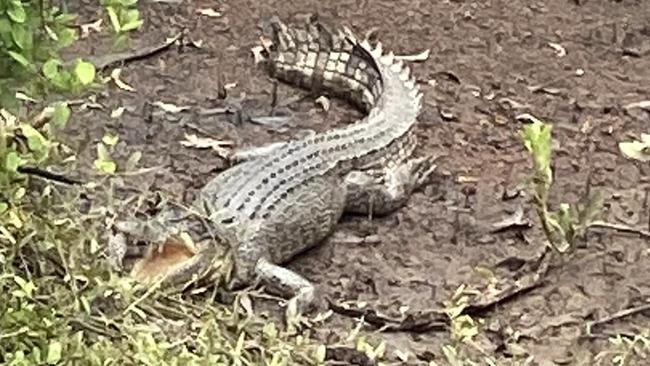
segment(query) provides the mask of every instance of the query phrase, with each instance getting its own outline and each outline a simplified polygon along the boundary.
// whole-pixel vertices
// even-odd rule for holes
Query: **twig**
[[[474,316],[482,314],[495,308],[495,307],[511,300],[545,284],[547,275],[549,270],[549,261],[545,261],[547,254],[551,252],[547,246],[536,262],[537,269],[529,277],[521,279],[514,284],[508,286],[499,293],[484,300],[475,301],[463,309],[462,314]]]
[[[132,51],[96,56],[91,56],[87,57],[87,60],[95,65],[98,70],[103,69],[114,64],[121,63],[125,63],[149,57],[158,53],[168,48],[181,38],[183,31],[173,37],[166,40],[165,42],[158,45],[148,46]]]
[[[642,229],[638,229],[630,226],[619,224],[609,223],[602,221],[594,221],[587,227],[591,228],[595,228],[610,229],[622,232],[631,233],[636,234],[644,238],[650,238],[650,232]]]
[[[381,329],[381,331],[392,332],[413,332],[420,333],[435,330],[444,330],[449,328],[449,319],[443,312],[434,310],[418,313],[420,314],[408,314],[402,319],[397,319],[378,314],[376,310],[368,308],[362,309],[349,307],[329,301],[329,308],[334,312],[340,315],[351,317],[363,317],[366,322]]]
[[[77,180],[64,176],[60,174],[54,173],[35,167],[26,166],[22,166],[17,169],[19,173],[36,176],[49,180],[70,185],[80,185],[84,183],[81,181]]]
[[[592,329],[597,326],[605,324],[615,320],[617,320],[636,314],[644,312],[650,310],[650,303],[622,310],[608,316],[602,319],[593,321],[588,323],[586,327],[587,334],[592,334]]]
[[[95,325],[87,322],[81,319],[71,319],[70,322],[77,325],[78,327],[99,335],[112,339],[120,338],[120,336],[108,331],[104,327]]]

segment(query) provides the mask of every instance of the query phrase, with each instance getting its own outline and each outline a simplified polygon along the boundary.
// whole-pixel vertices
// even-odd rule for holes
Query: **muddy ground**
[[[375,29],[374,36],[396,54],[412,54],[430,48],[429,60],[411,65],[424,93],[424,107],[417,130],[420,142],[417,154],[446,154],[430,184],[415,194],[406,207],[384,218],[344,217],[338,231],[357,236],[375,235],[380,240],[362,245],[330,240],[289,265],[315,283],[320,293],[332,300],[357,300],[382,313],[398,316],[400,309],[413,313],[440,308],[462,283],[486,291],[491,279],[476,268],[491,268],[497,278],[517,278],[523,262],[538,257],[545,241],[525,184],[531,167],[517,132],[523,124],[514,117],[525,112],[554,124],[554,164],[556,180],[551,203],[578,201],[591,174],[591,189],[601,189],[606,197],[602,220],[642,228],[648,227],[648,179],[650,167],[627,160],[618,152],[617,143],[648,131],[649,114],[641,109],[625,109],[626,104],[649,99],[650,71],[650,3],[641,0],[457,1],[292,1],[198,1],[140,2],[145,26],[133,36],[131,48],[157,44],[185,29],[185,40],[198,41],[202,48],[174,46],[159,54],[124,65],[121,78],[138,91],[128,92],[112,86],[98,100],[104,110],[91,109],[74,114],[69,136],[90,173],[96,144],[106,132],[120,135],[116,156],[119,163],[135,151],[142,151],[141,167],[156,167],[156,171],[124,179],[146,191],[161,190],[185,202],[226,164],[215,152],[180,146],[185,134],[234,140],[237,146],[250,146],[286,139],[306,129],[322,130],[354,121],[361,115],[336,100],[327,114],[309,95],[281,110],[292,121],[284,129],[252,123],[246,117],[270,114],[272,82],[254,67],[250,50],[257,42],[259,17],[276,14],[284,19],[298,21],[315,12],[330,22],[349,25],[360,35]],[[531,355],[534,365],[596,365],[592,358],[607,344],[607,334],[639,332],[650,325],[647,315],[637,314],[601,326],[594,337],[585,337],[585,324],[621,310],[642,304],[650,299],[650,259],[647,241],[635,235],[593,230],[562,267],[552,267],[544,284],[481,315],[489,326],[477,337],[477,344],[502,364],[520,364]],[[396,348],[409,355],[407,364],[421,364],[430,359],[445,364],[441,346],[450,342],[448,331],[378,333],[379,338],[388,341],[388,353],[394,360]],[[206,109],[224,106],[219,85],[237,83],[227,91],[229,104],[242,111],[237,115],[165,114],[147,105],[157,101]],[[316,334],[325,339],[333,339],[355,327],[355,319],[334,314]],[[520,207],[533,228],[513,228],[495,233],[492,226],[511,216]],[[102,54],[110,51],[107,38],[91,33],[79,53]],[[97,19],[96,4],[87,1],[81,8],[84,22]],[[280,85],[280,102],[305,93]],[[219,17],[200,16],[196,10],[212,7],[223,14]],[[121,118],[110,119],[112,109],[126,107]],[[567,54],[561,55],[549,43],[561,44]]]

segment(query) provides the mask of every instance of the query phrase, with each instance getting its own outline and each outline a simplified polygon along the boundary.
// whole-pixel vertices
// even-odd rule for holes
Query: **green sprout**
[[[548,202],[550,190],[554,180],[551,164],[552,158],[552,126],[541,121],[533,118],[533,122],[525,126],[520,133],[525,147],[532,159],[534,172],[532,178],[532,182],[536,211],[539,217],[548,240],[548,244],[559,253],[564,253],[572,249],[577,238],[584,236],[586,230],[594,221],[599,213],[602,206],[602,200],[600,194],[591,194],[586,197],[577,205],[573,205],[566,203],[561,203],[558,211],[554,212],[550,210]]]

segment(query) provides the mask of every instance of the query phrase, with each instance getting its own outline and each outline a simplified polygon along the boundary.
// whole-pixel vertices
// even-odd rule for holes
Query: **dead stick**
[[[144,47],[137,50],[110,54],[98,56],[90,56],[86,59],[93,64],[98,70],[103,69],[114,64],[120,63],[124,63],[145,58],[151,56],[168,48],[182,37],[183,31],[175,36],[166,40],[165,42],[158,45]]]
[[[646,304],[627,309],[622,310],[608,316],[602,319],[590,322],[587,325],[587,334],[591,334],[593,327],[605,324],[610,322],[616,320],[646,311],[650,310],[650,304]]]
[[[631,233],[636,234],[644,238],[650,238],[650,232],[640,229],[634,228],[630,226],[619,224],[608,223],[603,221],[593,221],[589,226],[589,228],[597,228],[610,229],[622,232]]]

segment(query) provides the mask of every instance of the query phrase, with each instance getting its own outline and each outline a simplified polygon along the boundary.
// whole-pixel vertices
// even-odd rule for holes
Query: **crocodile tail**
[[[363,110],[367,112],[376,104],[383,90],[383,81],[377,61],[370,52],[371,48],[363,45],[355,39],[351,32],[344,30],[334,30],[320,22],[312,20],[302,27],[289,27],[278,18],[274,17],[263,25],[263,34],[271,43],[265,47],[262,64],[270,76],[287,83],[314,92],[328,94],[345,99]]]

